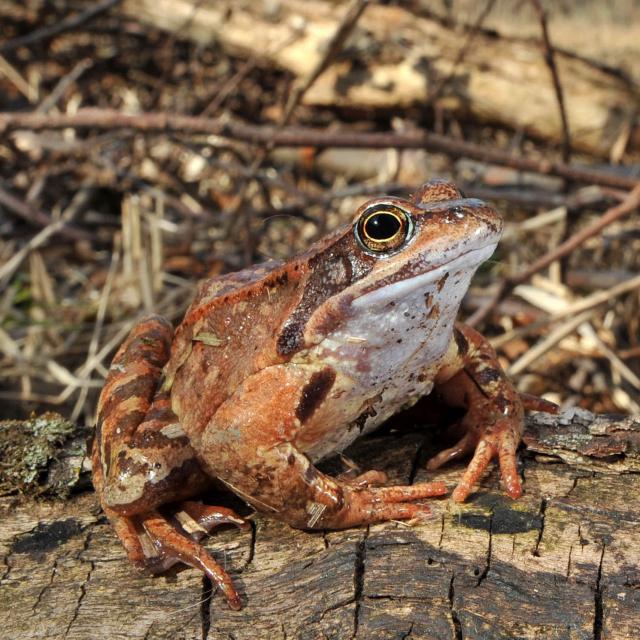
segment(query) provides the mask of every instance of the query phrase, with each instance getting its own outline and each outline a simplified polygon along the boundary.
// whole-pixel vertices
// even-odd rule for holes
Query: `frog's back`
[[[217,408],[247,376],[263,368],[284,361],[275,346],[281,327],[299,301],[305,262],[296,260],[284,264],[273,261],[204,282],[200,287],[181,324],[176,331],[170,360],[165,369],[165,388],[172,388],[172,407],[181,420],[188,420],[190,424],[182,424],[189,433],[204,428]]]

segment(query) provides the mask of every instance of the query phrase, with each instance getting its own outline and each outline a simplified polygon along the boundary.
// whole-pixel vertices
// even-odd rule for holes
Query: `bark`
[[[636,639],[640,605],[640,472],[640,418],[615,419],[579,411],[553,418],[539,414],[529,418],[523,464],[526,492],[519,501],[510,501],[499,491],[495,469],[466,505],[456,505],[447,500],[432,501],[432,518],[415,526],[392,523],[338,532],[308,533],[256,516],[253,532],[224,531],[212,535],[207,547],[228,566],[244,599],[244,609],[233,613],[196,570],[186,569],[155,578],[135,572],[126,561],[122,547],[101,514],[94,495],[90,490],[64,501],[28,502],[3,497],[0,536],[3,560],[0,570],[0,610],[4,615],[0,638],[202,638],[217,639],[335,638],[389,639],[537,638]],[[385,468],[395,482],[427,479],[422,462],[436,448],[432,437],[414,433],[370,438],[359,443],[349,454],[366,467]],[[461,471],[458,465],[439,474],[452,486]]]
[[[423,110],[430,102],[437,109],[461,117],[500,125],[554,142],[562,140],[562,126],[552,78],[539,42],[502,38],[492,32],[478,31],[470,40],[467,32],[415,14],[405,7],[372,5],[366,7],[342,53],[304,94],[304,104],[362,110],[381,109],[397,111],[411,106]],[[207,45],[216,42],[232,53],[287,70],[303,85],[319,63],[345,12],[346,5],[328,0],[282,0],[275,2],[221,2],[217,0],[125,0],[121,9],[133,18]],[[626,79],[583,58],[559,51],[555,53],[559,78],[564,94],[573,148],[600,155],[618,154],[625,145],[637,146],[640,139],[634,132],[638,100],[637,91]]]

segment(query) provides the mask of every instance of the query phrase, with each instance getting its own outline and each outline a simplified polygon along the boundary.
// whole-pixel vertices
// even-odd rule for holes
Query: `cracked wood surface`
[[[494,469],[465,506],[442,500],[432,501],[433,518],[414,527],[393,523],[343,531],[307,533],[255,516],[253,532],[229,530],[213,534],[207,546],[229,568],[244,599],[244,610],[231,612],[198,571],[187,569],[156,578],[137,573],[129,565],[119,542],[101,514],[93,493],[87,492],[65,502],[22,502],[12,498],[1,499],[0,539],[3,559],[0,569],[0,638],[228,639],[283,638],[428,638],[465,639],[540,638],[637,639],[640,616],[640,419],[617,420],[580,411],[558,417],[539,415],[530,417],[523,464],[526,495],[514,502],[500,493]],[[385,468],[394,482],[421,481],[434,476],[424,471],[423,461],[434,449],[433,437],[414,433],[371,438],[349,451],[364,468]],[[462,468],[458,465],[439,473],[452,487]]]

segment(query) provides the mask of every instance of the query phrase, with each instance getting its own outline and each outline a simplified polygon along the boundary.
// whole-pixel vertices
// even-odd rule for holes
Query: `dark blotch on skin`
[[[136,411],[125,415],[117,423],[117,427],[121,429],[120,435],[124,441],[136,432],[137,428],[145,418],[145,412]],[[104,434],[104,421],[106,417],[102,419],[102,424],[100,432],[100,439],[97,441],[102,443],[102,439],[107,436],[104,446],[105,454],[102,464],[105,476],[110,476],[111,449],[111,445],[113,441],[111,433]],[[113,423],[109,426],[114,427]],[[103,415],[108,416],[105,412]]]
[[[361,434],[365,426],[366,422],[369,417],[375,417],[378,413],[374,407],[374,403],[381,400],[381,396],[377,396],[370,400],[370,404],[356,419],[349,427],[350,430],[354,425]]]
[[[133,446],[142,450],[147,449],[177,448],[179,449],[189,444],[188,438],[186,435],[175,438],[171,438],[163,434],[159,431],[149,430],[145,430],[137,433],[133,440]]]
[[[212,479],[203,472],[199,464],[194,458],[185,461],[183,465],[178,468],[173,468],[167,477],[160,481],[152,484],[146,483],[144,495],[137,500],[125,505],[112,506],[113,510],[123,515],[134,515],[154,508],[160,505],[179,500],[184,500],[201,492],[212,484]],[[148,465],[143,465],[148,469]]]
[[[499,380],[501,376],[500,372],[496,369],[492,368],[488,368],[478,372],[474,372],[474,376],[479,384],[483,385],[487,385],[494,381]]]
[[[287,284],[288,280],[288,272],[284,271],[278,275],[271,277],[266,279],[264,283],[266,287],[270,287],[283,286]]]
[[[302,343],[302,338],[304,329],[305,319],[301,319],[299,320],[290,320],[283,328],[277,340],[277,351],[282,355],[287,355],[293,353],[301,347]]]
[[[302,424],[311,416],[319,405],[327,395],[333,385],[336,375],[333,369],[328,367],[320,371],[313,373],[310,380],[302,390],[300,401],[295,411],[296,416]]]
[[[319,476],[319,473],[315,466],[311,464],[305,469],[304,474],[304,479],[307,484],[310,485],[317,481]]]
[[[462,332],[456,329],[454,331],[454,338],[456,342],[459,354],[462,356],[466,355],[469,349],[469,344],[466,338]]]
[[[114,410],[117,410],[122,402],[130,398],[139,397],[148,399],[152,397],[156,388],[156,381],[152,375],[141,375],[134,378],[112,391],[108,398],[103,402],[101,416],[106,419]]]
[[[311,257],[308,262],[310,275],[304,286],[304,294],[281,331],[276,344],[278,353],[283,356],[290,355],[303,347],[305,327],[310,317],[326,300],[347,288],[370,272],[376,259],[356,250],[353,234],[348,232],[328,248]]]
[[[437,285],[437,289],[439,293],[442,290],[448,279],[449,275],[447,272],[438,282]]]
[[[168,404],[162,406],[158,406],[157,398],[146,416],[145,422],[163,422],[167,424],[178,420]]]
[[[117,455],[116,464],[118,477],[128,477],[138,475],[147,476],[150,466],[147,462],[141,462],[127,456],[127,451],[121,450]]]

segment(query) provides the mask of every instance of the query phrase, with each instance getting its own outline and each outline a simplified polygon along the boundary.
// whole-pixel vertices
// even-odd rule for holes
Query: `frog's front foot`
[[[517,469],[517,450],[523,429],[525,408],[556,413],[556,405],[540,398],[526,394],[519,394],[504,374],[495,350],[477,331],[463,324],[456,324],[446,360],[436,379],[436,387],[447,404],[467,409],[460,423],[464,435],[454,446],[439,453],[428,462],[427,469],[434,470],[448,462],[473,452],[473,457],[452,495],[455,501],[462,502],[467,498],[491,461],[496,457],[499,461],[502,483],[507,494],[514,499],[522,495],[522,484]]]
[[[507,494],[514,500],[522,495],[522,484],[517,469],[517,449],[520,439],[521,417],[504,416],[496,419],[490,427],[486,428],[482,423],[474,422],[476,412],[471,412],[471,416],[467,415],[461,424],[467,428],[467,432],[454,446],[439,453],[428,461],[427,469],[434,470],[446,463],[474,452],[471,460],[452,494],[453,501],[464,502],[493,459],[498,457],[502,483]]]
[[[464,433],[463,437],[453,446],[440,452],[428,461],[427,469],[436,470],[448,462],[473,454],[472,458],[452,495],[453,501],[464,502],[493,459],[498,458],[502,484],[507,494],[514,500],[522,495],[522,483],[517,468],[517,449],[520,442],[525,408],[553,413],[557,413],[557,404],[532,396],[519,396],[514,393],[505,393],[497,404],[494,398],[485,396],[475,387],[468,386],[467,393],[474,396],[474,400],[459,425]]]

